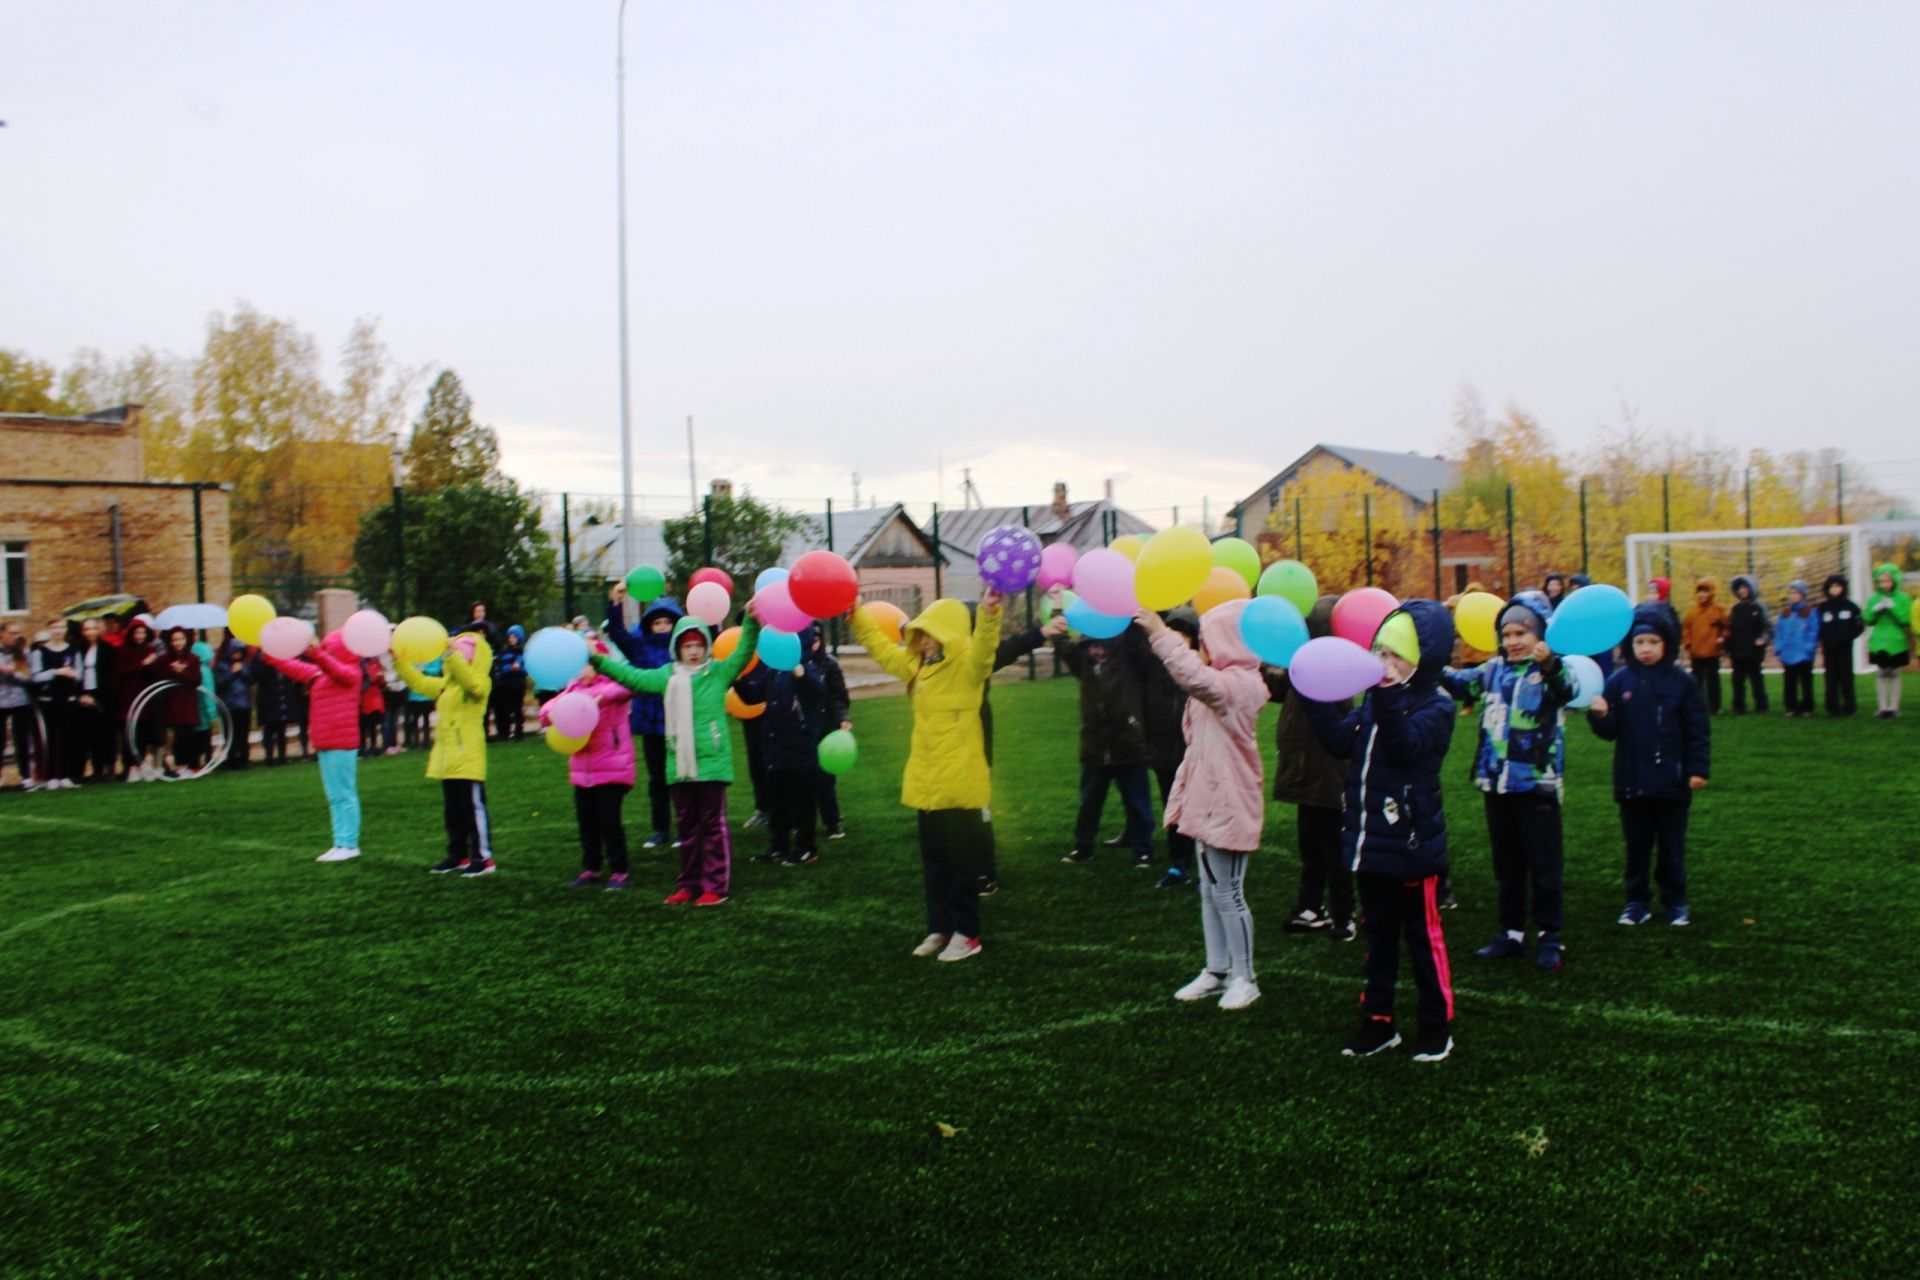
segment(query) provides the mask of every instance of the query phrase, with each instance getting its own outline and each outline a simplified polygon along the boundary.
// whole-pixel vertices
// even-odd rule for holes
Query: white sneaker
[[[1196,1001],[1218,993],[1226,984],[1224,980],[1210,971],[1204,969],[1197,977],[1174,993],[1174,999],[1185,1002]]]
[[[316,862],[331,863],[353,859],[360,856],[360,850],[356,848],[334,847],[316,858]]]
[[[969,938],[957,933],[951,937],[944,950],[937,957],[940,962],[954,962],[963,960],[979,953],[983,949],[979,938]]]
[[[1259,999],[1261,994],[1256,982],[1249,978],[1233,978],[1228,982],[1226,990],[1219,1003],[1220,1008],[1226,1010],[1237,1010],[1246,1008]]]
[[[916,957],[932,956],[941,951],[947,944],[949,935],[930,933],[920,944],[913,949],[912,955]]]

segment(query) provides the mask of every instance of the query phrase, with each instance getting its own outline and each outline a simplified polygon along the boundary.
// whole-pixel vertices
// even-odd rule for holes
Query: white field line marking
[[[82,819],[41,815],[15,815],[19,821],[40,825],[67,827],[126,835],[128,830],[125,826]],[[242,840],[223,837],[197,839],[196,843],[250,852],[287,853],[287,846],[260,841]]]

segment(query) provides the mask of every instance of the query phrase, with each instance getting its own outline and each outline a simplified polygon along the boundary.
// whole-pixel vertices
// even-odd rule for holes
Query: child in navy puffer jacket
[[[1392,1014],[1400,944],[1405,937],[1419,995],[1415,1061],[1438,1061],[1450,1054],[1453,995],[1438,898],[1438,879],[1447,870],[1447,841],[1440,775],[1456,719],[1452,700],[1439,684],[1453,645],[1453,622],[1445,607],[1434,601],[1413,600],[1387,618],[1373,646],[1388,670],[1380,685],[1368,691],[1358,710],[1346,715],[1327,703],[1306,703],[1314,729],[1329,754],[1349,760],[1343,818],[1343,847],[1354,870],[1367,946],[1362,1026],[1342,1052],[1363,1057],[1400,1044]]]
[[[1598,737],[1615,743],[1614,786],[1627,846],[1626,904],[1618,923],[1635,926],[1649,919],[1648,863],[1658,845],[1658,860],[1654,871],[1671,925],[1688,925],[1685,839],[1692,793],[1707,786],[1710,762],[1710,732],[1708,704],[1698,684],[1675,663],[1680,636],[1670,610],[1658,605],[1637,605],[1627,645],[1628,659],[1589,707],[1589,723]]]
[[[623,581],[612,586],[603,630],[606,639],[618,649],[630,666],[650,670],[671,664],[671,635],[684,613],[676,598],[661,595],[643,609],[637,634],[626,626],[624,612],[627,591]],[[664,701],[661,695],[638,692],[632,699],[629,712],[631,733],[639,742],[648,777],[651,833],[641,844],[646,849],[662,848],[671,843],[672,803],[667,781]]]
[[[766,710],[760,717],[769,806],[770,849],[754,858],[755,862],[780,862],[794,867],[816,862],[817,800],[814,778],[818,770],[818,746],[827,709],[828,682],[815,650],[822,624],[815,622],[799,635],[803,659],[798,667],[774,672],[761,664],[735,682],[735,689],[746,704],[764,703]]]

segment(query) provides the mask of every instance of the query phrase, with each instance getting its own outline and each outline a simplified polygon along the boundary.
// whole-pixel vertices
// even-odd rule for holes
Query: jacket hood
[[[1452,655],[1454,623],[1451,613],[1441,604],[1433,600],[1415,599],[1406,602],[1387,617],[1404,614],[1412,620],[1420,649],[1420,659],[1410,683],[1416,689],[1430,688],[1437,684]]]
[[[1583,588],[1592,585],[1592,579],[1585,573],[1571,574],[1568,580],[1570,589]]]
[[[1332,635],[1332,613],[1340,597],[1332,595],[1324,595],[1317,598],[1306,618],[1310,638],[1320,638]]]
[[[1707,604],[1712,605],[1715,601],[1715,597],[1717,590],[1717,582],[1711,578],[1703,577],[1696,580],[1694,586],[1696,591],[1705,590],[1708,594]]]
[[[1259,659],[1246,644],[1240,629],[1241,615],[1249,601],[1240,598],[1220,604],[1200,617],[1200,640],[1208,652],[1210,665],[1217,669],[1242,668],[1257,670],[1260,664]]]
[[[1810,597],[1810,590],[1807,583],[1804,580],[1796,579],[1789,583],[1789,591],[1797,591],[1804,598]]]
[[[1655,577],[1650,580],[1651,584],[1655,590],[1659,601],[1666,602],[1670,600],[1671,580],[1665,577]]]
[[[943,598],[935,601],[910,622],[906,628],[907,632],[920,631],[932,637],[941,647],[945,658],[955,658],[964,653],[970,643],[969,612],[965,604],[955,599]]]
[[[525,628],[518,624],[512,624],[506,628],[506,635],[509,639],[523,643],[526,638]]]
[[[327,634],[319,644],[329,655],[343,662],[357,664],[360,658],[347,647],[342,631],[337,629]]]
[[[1847,576],[1839,573],[1828,575],[1823,585],[1823,593],[1827,592],[1836,584],[1841,587],[1843,594],[1849,590],[1850,585]]]
[[[1538,637],[1544,637],[1546,627],[1554,611],[1552,603],[1543,591],[1526,590],[1516,594],[1501,611],[1498,617],[1498,625],[1504,628],[1509,614],[1517,608],[1532,615],[1534,621],[1529,623],[1524,619],[1520,620]]]
[[[1166,619],[1167,625],[1172,629],[1180,632],[1191,640],[1198,640],[1201,629],[1200,616],[1189,606],[1182,605],[1168,612]]]
[[[683,614],[676,623],[670,637],[669,652],[671,660],[677,662],[681,637],[688,632],[698,632],[706,641],[710,658],[713,636],[710,628],[699,618]]]
[[[803,660],[812,655],[824,639],[824,624],[816,620],[808,625],[798,636],[800,643]]]
[[[1754,576],[1746,574],[1735,575],[1731,582],[1735,596],[1738,597],[1740,586],[1745,585],[1748,590],[1748,598],[1758,601],[1759,595],[1759,584]]]
[[[1553,583],[1558,582],[1562,585],[1563,589],[1567,586],[1568,580],[1566,574],[1556,571],[1546,573],[1543,579],[1541,589],[1542,593],[1546,593],[1547,588]]]
[[[1873,577],[1877,589],[1878,580],[1883,574],[1891,577],[1893,591],[1901,591],[1902,581],[1902,574],[1898,567],[1891,563],[1884,563],[1875,567]]]
[[[1671,666],[1676,662],[1680,636],[1678,626],[1671,607],[1658,602],[1645,602],[1635,606],[1627,645],[1628,657],[1631,662],[1631,636],[1650,630],[1662,639],[1666,650],[1657,666]]]
[[[643,630],[649,629],[653,620],[659,617],[668,617],[677,622],[686,616],[682,607],[675,597],[662,595],[649,604],[641,614],[640,625]]]

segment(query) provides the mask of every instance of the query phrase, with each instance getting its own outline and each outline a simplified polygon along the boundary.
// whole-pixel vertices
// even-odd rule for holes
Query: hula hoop
[[[161,780],[169,782],[192,780],[204,777],[222,765],[229,755],[233,730],[232,717],[227,707],[198,684],[188,685],[183,681],[163,680],[149,686],[138,695],[128,711],[125,723],[125,736],[128,749],[137,758],[143,757],[143,750],[137,738],[136,729],[140,716],[155,695],[170,689],[191,688],[217,711],[222,731],[218,745],[211,751],[207,762],[198,770],[191,772],[160,773]]]

